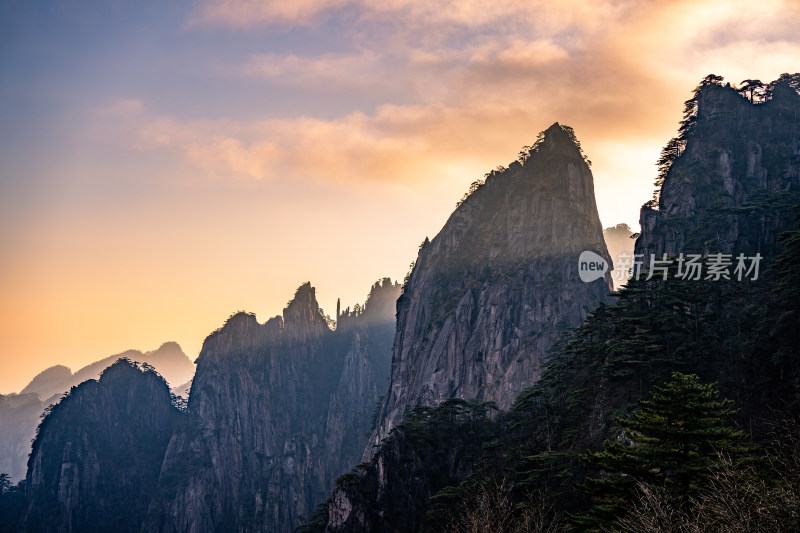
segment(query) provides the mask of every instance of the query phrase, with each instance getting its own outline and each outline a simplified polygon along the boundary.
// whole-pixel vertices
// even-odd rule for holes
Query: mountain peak
[[[19,394],[37,393],[45,398],[50,396],[54,387],[58,387],[61,383],[66,381],[73,377],[71,369],[62,365],[56,365],[46,369],[35,376],[31,381]]]
[[[387,277],[378,281],[372,286],[364,307],[364,314],[367,321],[385,321],[393,318],[396,310],[396,303],[401,291],[401,285],[393,281]]]
[[[28,496],[24,525],[20,531],[44,531],[55,525],[65,531],[138,531],[159,478],[160,467],[173,431],[181,419],[180,413],[172,404],[166,382],[154,372],[129,360],[120,359],[104,370],[98,381],[90,380],[77,386],[49,412],[40,425],[32,446],[27,478]],[[125,514],[114,512],[124,500]],[[62,457],[69,457],[68,462],[62,462]]]
[[[148,370],[143,369],[139,364],[126,358],[121,358],[103,370],[98,380],[100,382],[107,386],[120,380],[137,379],[138,374],[148,374]]]
[[[184,354],[180,346],[177,342],[173,341],[167,341],[162,344],[158,349],[151,353],[161,352],[166,353],[173,353],[171,352],[177,353]]]
[[[610,272],[597,284],[584,283],[578,276],[577,262],[581,251],[592,250],[608,259],[594,197],[593,178],[572,129],[556,122],[540,134],[535,144],[496,179],[497,173],[489,175],[483,185],[478,184],[458,206],[437,236],[422,246],[397,304],[397,321],[391,383],[380,412],[373,444],[378,444],[414,405],[435,405],[450,397],[493,401],[502,408],[509,406],[523,386],[531,385],[539,378],[545,354],[560,333],[556,325],[578,325],[587,311],[606,299],[609,288]]]
[[[542,132],[540,139],[536,145],[539,149],[538,151],[573,151],[582,157],[583,156],[580,144],[575,135],[574,131],[571,127],[562,125],[556,122]]]
[[[562,134],[564,131],[562,127],[559,123],[560,122],[555,122],[545,130],[544,131],[545,136],[551,135]]]
[[[298,288],[293,298],[287,305],[283,313],[284,323],[287,324],[294,322],[310,322],[320,317],[319,308],[315,293],[315,289],[310,282],[306,282]]]

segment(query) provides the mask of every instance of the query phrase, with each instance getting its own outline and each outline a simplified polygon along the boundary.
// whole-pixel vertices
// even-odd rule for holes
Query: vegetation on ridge
[[[658,208],[660,193],[666,177],[676,160],[682,155],[686,148],[688,139],[696,131],[698,115],[698,104],[699,98],[705,88],[711,86],[723,86],[724,77],[709,73],[694,90],[692,96],[684,104],[683,117],[679,124],[678,135],[669,140],[661,152],[657,162],[658,172],[654,184],[655,188],[652,199],[644,205],[654,208]],[[735,85],[731,88],[740,94],[753,105],[759,105],[764,104],[772,100],[778,87],[787,87],[800,93],[800,73],[784,73],[777,79],[766,85],[759,80],[744,80],[737,89]]]

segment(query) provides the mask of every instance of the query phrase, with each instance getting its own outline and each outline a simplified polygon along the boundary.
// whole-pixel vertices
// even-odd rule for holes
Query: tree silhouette
[[[759,80],[746,79],[741,82],[741,86],[737,91],[747,98],[752,103],[756,103],[756,99],[763,101],[765,97],[765,84]]]
[[[591,527],[601,527],[622,514],[629,503],[637,485],[643,483],[685,497],[706,486],[711,466],[717,462],[721,454],[732,458],[751,457],[755,448],[747,443],[747,434],[725,424],[736,413],[732,400],[720,399],[716,384],[702,384],[697,375],[674,372],[670,381],[663,385],[654,387],[648,400],[642,400],[630,419],[617,418],[616,422],[624,429],[624,438],[616,441],[605,440],[603,452],[587,452],[583,459],[601,468],[607,476],[587,479],[581,488],[594,499],[595,505],[586,516],[576,517],[576,524]]]

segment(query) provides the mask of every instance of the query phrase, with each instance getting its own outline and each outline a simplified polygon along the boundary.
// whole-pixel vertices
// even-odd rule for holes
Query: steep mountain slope
[[[332,332],[316,301],[315,290],[308,283],[301,286],[282,314],[260,325],[252,314],[240,313],[232,316],[224,326],[206,339],[198,361],[189,399],[187,424],[173,436],[163,464],[158,494],[152,503],[143,531],[183,532],[230,531],[264,531],[289,532],[305,521],[332,488],[335,478],[358,461],[370,429],[371,414],[381,391],[386,389],[394,324],[393,304],[401,288],[387,279],[374,285],[363,310],[341,312]]]
[[[490,174],[459,206],[436,238],[425,242],[398,302],[398,321],[393,354],[392,380],[368,454],[372,458],[341,479],[329,500],[327,519],[310,526],[312,530],[335,532],[420,530],[432,494],[449,485],[457,484],[473,471],[483,441],[495,435],[487,416],[487,400],[507,409],[518,393],[539,379],[548,351],[561,332],[577,324],[600,303],[607,300],[610,287],[610,272],[589,283],[579,278],[578,259],[582,251],[594,251],[610,263],[596,209],[591,172],[571,129],[555,123],[508,169]]]
[[[578,258],[582,251],[594,251],[609,262],[595,203],[592,174],[571,129],[555,124],[542,133],[536,144],[508,169],[491,173],[480,187],[462,202],[436,237],[424,243],[398,303],[397,330],[394,343],[391,384],[380,412],[378,427],[370,442],[376,446],[403,418],[406,412],[416,404],[433,405],[452,397],[496,402],[502,408],[507,408],[522,389],[538,380],[547,350],[563,330],[576,325],[609,294],[610,273],[591,283],[583,283],[578,276]]]
[[[71,390],[49,413],[40,426],[30,457],[27,476],[28,506],[25,518],[25,531],[44,532],[138,531],[157,480],[160,464],[170,437],[181,415],[172,405],[167,384],[158,374],[126,360],[120,360],[105,370],[98,381],[90,380]]]

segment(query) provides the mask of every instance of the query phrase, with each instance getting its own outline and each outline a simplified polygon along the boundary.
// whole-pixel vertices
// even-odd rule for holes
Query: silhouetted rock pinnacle
[[[517,394],[539,378],[546,352],[562,330],[579,324],[586,314],[607,297],[610,287],[610,274],[592,283],[583,283],[578,276],[578,258],[581,252],[590,249],[609,261],[595,202],[592,174],[571,129],[555,123],[542,133],[534,146],[507,169],[493,172],[454,212],[438,235],[423,247],[398,302],[391,385],[384,402],[372,444],[377,445],[415,404],[434,405],[450,397],[495,401],[502,408],[508,407]]]

